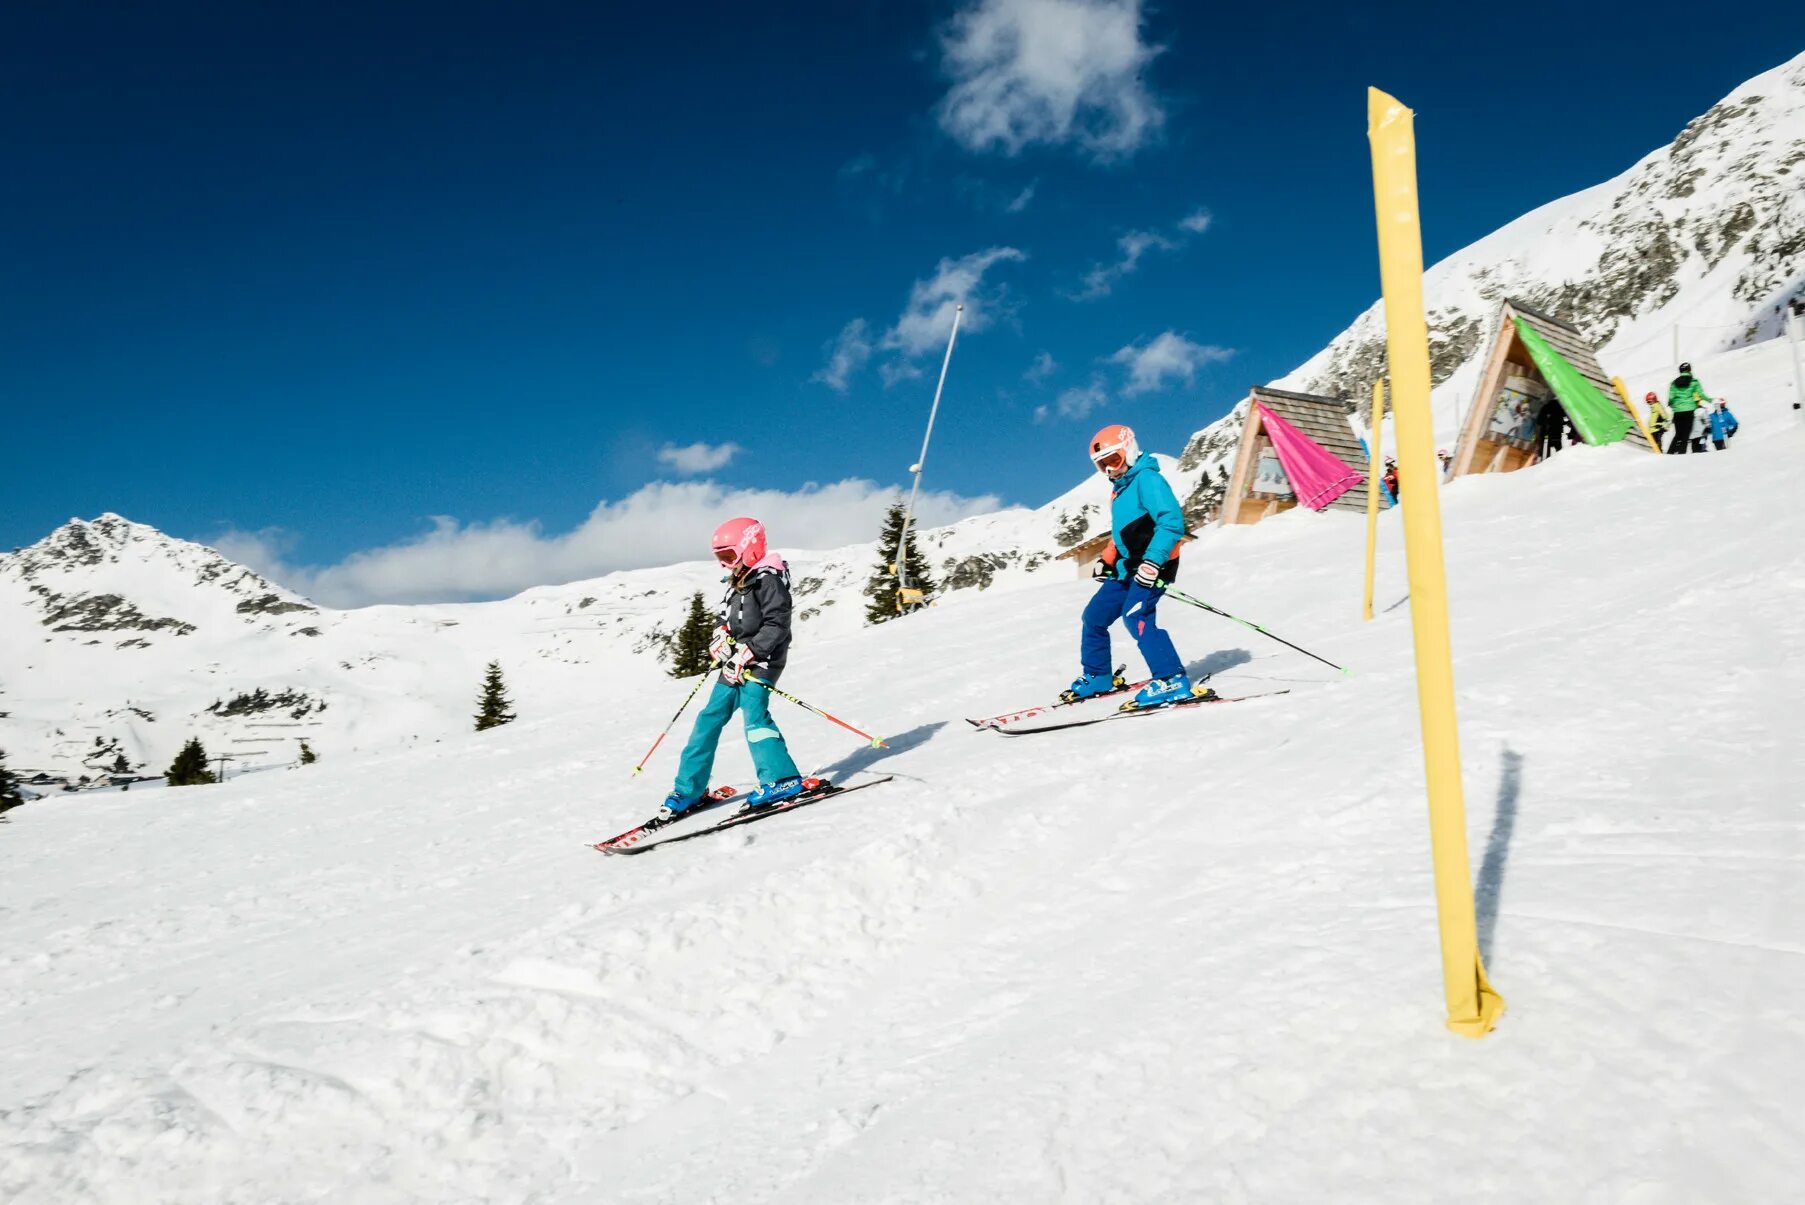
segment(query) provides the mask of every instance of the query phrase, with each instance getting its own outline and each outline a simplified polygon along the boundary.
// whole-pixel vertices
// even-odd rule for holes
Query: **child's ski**
[[[606,854],[636,855],[667,845],[720,832],[762,820],[828,799],[891,781],[893,776],[887,776],[846,787],[840,787],[823,781],[822,788],[772,805],[751,810],[742,810],[711,825],[661,839],[617,845],[598,844],[595,848]]]
[[[1289,694],[1289,689],[1254,694],[1182,701],[1155,707],[1113,711],[1104,715],[1028,727],[997,727],[992,729],[1005,735],[1027,735],[1080,727],[1136,716],[1154,715],[1174,710],[1195,708],[1224,703],[1232,703]]]
[[[663,820],[656,816],[626,831],[597,843],[593,847],[604,852],[612,852],[611,847],[632,845],[667,825],[692,816],[721,807],[742,797],[735,787],[723,785],[711,789],[707,795],[679,816]]]

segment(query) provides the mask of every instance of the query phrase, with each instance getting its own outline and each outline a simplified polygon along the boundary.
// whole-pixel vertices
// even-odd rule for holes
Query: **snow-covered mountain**
[[[92,520],[72,519],[41,542],[0,557],[0,620],[10,637],[0,648],[0,744],[15,771],[99,782],[120,775],[159,773],[186,739],[198,735],[211,753],[233,757],[228,773],[293,763],[304,738],[320,756],[436,740],[468,730],[482,666],[498,659],[522,714],[539,716],[607,691],[633,691],[658,681],[668,657],[670,639],[694,590],[712,601],[720,590],[719,570],[710,562],[695,562],[534,589],[500,602],[335,609],[314,605],[202,546],[108,513]],[[987,590],[1015,588],[1045,574],[1073,572],[1054,556],[1100,528],[1108,490],[1098,477],[1038,509],[1012,509],[917,534],[945,589],[944,606]],[[799,623],[812,634],[841,633],[863,625],[866,585],[878,560],[875,542],[827,551],[789,550]]]
[[[1450,443],[1471,398],[1500,301],[1511,297],[1573,323],[1601,345],[1601,363],[1628,383],[1635,397],[1670,380],[1679,359],[1701,362],[1711,355],[1781,335],[1785,301],[1805,291],[1805,52],[1743,84],[1680,131],[1673,141],[1606,182],[1542,206],[1427,269],[1425,279],[1437,437]],[[1340,396],[1364,403],[1385,359],[1383,302],[1377,302],[1305,364],[1271,384],[1279,388]],[[1182,457],[1188,466],[1209,466],[1218,480],[1245,419],[1244,406],[1195,436]]]
[[[73,776],[124,766],[157,772],[191,734],[253,766],[292,762],[303,735],[323,754],[431,741],[464,731],[482,664],[500,659],[523,712],[540,715],[603,689],[635,689],[657,680],[660,656],[692,590],[717,591],[717,570],[705,561],[535,589],[498,603],[333,610],[315,606],[212,551],[111,515],[69,523],[36,545],[0,558],[0,623],[11,637],[0,648],[0,744],[17,767]],[[1639,392],[1670,375],[1673,347],[1705,369],[1719,353],[1779,334],[1781,302],[1805,287],[1805,53],[1739,87],[1663,147],[1612,180],[1541,207],[1427,271],[1437,431],[1448,441],[1470,396],[1499,299],[1511,296],[1568,319],[1604,342],[1602,362]],[[946,589],[942,606],[1071,571],[1056,555],[1103,528],[1107,488],[1095,476],[1044,506],[980,516],[919,535]],[[791,551],[800,622],[816,634],[841,634],[861,625],[874,544],[824,551]],[[1331,343],[1275,386],[1363,398],[1383,358],[1384,316],[1377,302]],[[1216,509],[1244,418],[1244,405],[1196,433],[1168,469],[1194,520]]]

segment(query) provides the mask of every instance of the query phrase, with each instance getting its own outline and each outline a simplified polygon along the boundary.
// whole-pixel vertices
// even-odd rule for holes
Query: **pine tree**
[[[716,623],[715,617],[708,610],[702,592],[698,591],[692,595],[685,620],[675,636],[670,674],[679,679],[707,672],[712,664],[708,652]]]
[[[306,739],[302,738],[300,742],[300,750],[299,761],[302,766],[312,764],[318,760],[317,755],[311,748]]]
[[[866,623],[873,624],[885,622],[903,614],[899,602],[899,581],[896,566],[904,519],[904,504],[900,500],[892,505],[887,513],[879,544],[879,560],[863,592],[871,601],[866,610]],[[912,525],[906,561],[907,578],[910,588],[921,590],[925,595],[934,589],[926,559],[920,551],[917,539],[919,528]]]
[[[479,712],[474,718],[476,731],[482,731],[509,723],[518,717],[510,709],[511,703],[507,696],[499,661],[492,661],[487,665],[482,690],[479,696]]]
[[[130,765],[124,754],[120,753],[116,758],[111,768],[112,773],[121,775],[130,773]]]
[[[215,776],[208,768],[208,758],[199,739],[190,737],[164,775],[169,786],[207,785],[216,782]]]
[[[0,813],[22,805],[25,801],[16,777],[5,767],[4,752],[0,750]]]

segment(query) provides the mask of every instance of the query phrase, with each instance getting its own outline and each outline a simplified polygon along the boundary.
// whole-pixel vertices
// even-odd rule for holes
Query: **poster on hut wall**
[[[1542,382],[1514,372],[1506,377],[1499,390],[1485,436],[1498,443],[1505,443],[1527,451],[1534,446],[1536,435],[1536,416],[1543,402],[1551,393]]]
[[[1295,493],[1275,450],[1269,446],[1260,452],[1252,482],[1249,488],[1250,493],[1283,499],[1294,499]]]

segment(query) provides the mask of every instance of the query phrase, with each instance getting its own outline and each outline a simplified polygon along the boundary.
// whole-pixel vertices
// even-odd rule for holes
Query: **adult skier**
[[[1690,363],[1680,363],[1679,374],[1670,385],[1668,392],[1668,404],[1673,420],[1673,437],[1668,449],[1669,454],[1686,454],[1695,440],[1692,431],[1698,406],[1712,401],[1705,393],[1699,381],[1693,376]],[[1702,451],[1702,437],[1696,441],[1699,446],[1695,450]]]
[[[748,810],[774,804],[802,793],[805,784],[770,713],[770,691],[745,679],[749,673],[773,685],[784,669],[790,644],[792,599],[787,563],[767,548],[765,527],[753,518],[737,517],[722,523],[710,543],[715,557],[727,574],[728,589],[719,612],[721,618],[709,650],[720,674],[683,750],[674,786],[656,819],[660,825],[680,816],[704,799],[721,733],[736,709],[742,713],[748,745],[760,785],[747,799]]]
[[[1152,678],[1125,707],[1138,709],[1215,696],[1208,687],[1193,687],[1169,635],[1157,625],[1156,612],[1163,586],[1176,578],[1179,548],[1186,534],[1181,506],[1151,453],[1142,453],[1131,429],[1120,424],[1104,427],[1090,442],[1092,463],[1112,482],[1112,541],[1095,573],[1102,583],[1082,613],[1081,674],[1061,697],[1071,703],[1120,689],[1113,672],[1109,626],[1120,619],[1134,637]]]

